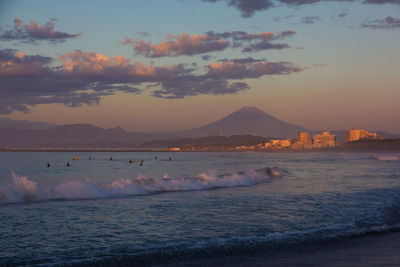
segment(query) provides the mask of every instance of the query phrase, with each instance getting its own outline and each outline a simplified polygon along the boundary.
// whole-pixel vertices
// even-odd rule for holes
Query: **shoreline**
[[[344,239],[312,245],[306,245],[299,247],[292,247],[269,251],[261,252],[255,252],[254,254],[235,256],[224,256],[211,258],[182,261],[175,261],[165,265],[168,266],[265,266],[400,266],[400,253],[398,253],[400,246],[400,232],[387,232],[348,239]]]

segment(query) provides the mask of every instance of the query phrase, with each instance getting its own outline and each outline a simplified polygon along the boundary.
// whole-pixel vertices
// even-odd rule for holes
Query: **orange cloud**
[[[124,45],[131,45],[136,55],[140,55],[151,58],[166,57],[174,57],[184,55],[189,56],[225,50],[229,47],[235,48],[242,47],[243,52],[250,52],[271,49],[280,49],[290,47],[285,43],[271,43],[272,41],[296,34],[297,33],[292,30],[275,33],[271,32],[254,33],[250,34],[243,31],[235,31],[219,33],[216,33],[212,31],[207,32],[203,35],[196,34],[190,35],[186,33],[179,35],[166,35],[166,41],[155,44],[138,39],[131,39],[126,37],[124,41],[120,43]]]
[[[181,34],[183,35],[169,35],[166,37],[167,41],[162,42],[158,44],[153,44],[150,42],[146,42],[142,40],[126,38],[121,43],[126,45],[131,44],[137,55],[142,55],[147,57],[151,57],[155,58],[160,57],[170,56],[191,55],[223,50],[229,46],[229,41],[221,39],[217,40],[217,39],[211,36],[194,34],[192,36],[186,33]]]

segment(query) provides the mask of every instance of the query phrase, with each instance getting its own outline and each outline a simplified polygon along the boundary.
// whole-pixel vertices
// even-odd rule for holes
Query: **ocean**
[[[0,152],[0,265],[41,265],[45,266],[68,265],[160,265],[176,262],[235,255],[247,255],[259,251],[275,251],[289,247],[313,246],[326,242],[400,230],[400,154],[319,152],[293,153],[195,152]]]

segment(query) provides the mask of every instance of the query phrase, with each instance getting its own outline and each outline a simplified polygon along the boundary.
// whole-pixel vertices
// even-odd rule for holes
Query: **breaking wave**
[[[157,193],[176,191],[185,191],[232,187],[249,186],[265,182],[272,178],[282,177],[281,171],[275,167],[230,174],[222,175],[217,175],[216,171],[211,171],[206,173],[202,173],[194,177],[182,177],[170,178],[166,177],[155,179],[148,178],[140,175],[135,179],[121,178],[109,183],[101,183],[89,180],[84,181],[74,180],[55,185],[41,185],[36,182],[24,177],[11,172],[13,182],[5,184],[0,184],[0,204],[60,200],[98,199],[105,198],[118,198],[130,196],[147,195]]]
[[[400,159],[396,156],[373,156],[374,159],[382,161],[396,161]]]

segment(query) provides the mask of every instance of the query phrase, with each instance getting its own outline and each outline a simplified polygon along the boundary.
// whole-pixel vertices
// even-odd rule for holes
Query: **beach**
[[[169,264],[169,266],[267,266],[400,266],[400,255],[399,251],[400,245],[400,232],[390,232],[388,233],[378,234],[344,240],[340,240],[322,244],[318,247],[314,245],[307,245],[300,247],[293,247],[272,251],[257,252],[253,254],[247,255],[224,257],[220,257],[183,262],[174,262]]]

